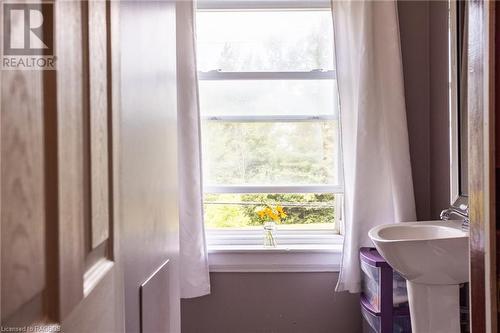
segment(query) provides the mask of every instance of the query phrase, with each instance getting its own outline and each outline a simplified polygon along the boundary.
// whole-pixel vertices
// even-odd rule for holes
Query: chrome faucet
[[[468,232],[469,228],[470,221],[468,216],[469,212],[468,206],[464,204],[462,204],[458,207],[456,207],[452,206],[440,212],[440,219],[444,221],[448,221],[453,215],[457,216],[463,220],[462,225],[462,229],[467,230]]]

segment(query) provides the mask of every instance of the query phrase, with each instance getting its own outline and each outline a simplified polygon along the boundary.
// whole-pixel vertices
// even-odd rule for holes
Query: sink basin
[[[379,252],[391,266],[407,279],[407,285],[413,333],[460,333],[459,308],[459,284],[467,282],[469,275],[469,252],[468,248],[469,232],[462,229],[462,221],[424,221],[382,225],[372,228],[369,232],[369,236]]]
[[[468,256],[468,232],[461,229],[461,221],[432,221],[428,222],[412,222],[377,226],[369,231],[369,235],[381,255],[398,271],[408,280],[418,283],[433,284],[460,284],[468,281],[468,269],[469,265]]]

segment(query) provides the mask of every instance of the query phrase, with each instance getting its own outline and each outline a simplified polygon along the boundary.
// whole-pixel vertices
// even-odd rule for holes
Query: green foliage
[[[335,218],[335,196],[332,194],[316,194],[312,193],[302,194],[271,194],[254,193],[250,194],[209,194],[205,196],[205,222],[208,228],[244,227],[261,225],[264,221],[259,218],[256,212],[267,204],[272,206],[277,205],[282,205],[288,216],[283,222],[284,225],[317,224],[333,223]]]
[[[241,208],[237,206],[233,205],[225,206],[213,205],[209,205],[205,210],[205,223],[207,227],[212,228],[242,227],[250,225],[250,221],[246,215],[242,214]]]
[[[270,185],[331,184],[338,183],[337,120],[307,122],[270,122],[242,123],[217,121],[203,121],[202,128],[203,162],[205,183],[212,185],[231,185],[266,184]],[[282,223],[289,225],[332,224],[335,219],[335,196],[331,194],[273,194],[254,193],[250,194],[205,194],[205,224],[209,228],[246,227],[257,226],[263,223],[255,212],[266,204],[283,206],[288,216]],[[326,68],[333,58],[331,52],[332,38],[325,32],[331,25],[331,18],[322,15],[308,34],[296,39],[293,45],[285,39],[277,37],[264,39],[262,47],[249,52],[242,46],[232,40],[223,44],[215,66],[209,67],[231,72],[243,71],[289,70],[296,71]],[[242,94],[227,92],[217,94],[217,90],[213,90],[215,98],[208,103],[212,107],[207,110],[201,98],[202,111],[219,115],[232,115],[242,113],[236,108],[253,103],[247,96],[258,99],[264,107],[255,114],[280,114],[280,99],[270,94]],[[304,101],[322,101],[323,90],[311,86],[304,90],[290,83],[286,88],[286,92],[303,97]],[[284,110],[292,114],[328,114],[330,110],[312,110],[310,103],[293,105],[298,110]],[[238,93],[238,85],[234,84],[233,90]],[[250,85],[244,89],[259,89]],[[324,104],[318,103],[316,107],[321,108]]]
[[[216,121],[206,121],[203,125],[203,139],[204,173],[205,181],[210,184],[330,184],[336,182],[337,168],[336,163],[337,121],[314,122],[256,123],[240,123]]]

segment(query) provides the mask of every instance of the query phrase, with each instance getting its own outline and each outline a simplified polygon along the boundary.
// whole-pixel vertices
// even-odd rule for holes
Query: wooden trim
[[[468,77],[469,161],[470,224],[470,310],[471,329],[472,333],[496,332],[496,303],[492,301],[491,293],[496,291],[495,242],[495,209],[494,202],[495,197],[494,120],[494,97],[493,90],[494,86],[492,80],[494,71],[492,43],[494,35],[492,14],[494,10],[494,3],[477,0],[468,2],[469,8]]]
[[[470,323],[472,332],[485,332],[485,310],[484,259],[484,213],[483,209],[484,199],[484,183],[482,166],[483,158],[483,101],[483,62],[482,64],[484,41],[482,37],[484,21],[483,16],[483,1],[470,1],[469,6],[469,41],[468,45],[469,53],[469,73],[468,98],[469,140],[469,173],[470,215]]]
[[[88,73],[90,52],[89,49],[89,23],[88,2],[80,1],[81,17],[81,23],[82,37],[81,39],[82,59],[82,131],[83,177],[83,219],[84,255],[86,256],[92,249],[91,225],[92,221],[91,216],[91,171],[90,131],[90,98],[89,94],[90,88],[90,82]]]
[[[91,292],[99,283],[104,277],[113,267],[114,263],[106,258],[101,258],[98,262],[93,265],[90,269],[85,272],[84,277],[84,288],[83,286],[84,293],[84,297],[87,297]]]
[[[49,317],[56,320],[59,316],[59,311],[58,302],[53,301],[59,299],[59,290],[57,286],[57,282],[59,277],[58,248],[58,240],[59,228],[58,224],[59,214],[59,196],[58,133],[57,88],[56,75],[56,71],[43,71],[44,109],[44,153],[45,191],[44,195],[45,201],[45,235],[46,239],[45,243],[46,269],[45,273],[47,282],[44,300],[44,307]]]
[[[487,28],[487,48],[488,54],[485,60],[487,71],[488,90],[486,92],[488,115],[487,121],[488,129],[487,137],[484,139],[488,141],[488,164],[486,165],[489,179],[489,200],[485,208],[489,214],[486,232],[487,236],[486,251],[486,270],[487,272],[485,284],[486,292],[486,325],[490,332],[497,332],[497,309],[496,292],[497,288],[496,269],[496,177],[495,140],[495,58],[495,10],[496,6],[495,1],[486,2]]]
[[[2,139],[2,133],[1,118],[3,113],[2,110],[2,100],[1,102],[2,94],[2,84],[3,86],[2,70],[0,70],[0,189],[3,187],[3,178],[1,175],[2,158],[3,154],[1,152],[1,147],[3,146]],[[1,261],[2,255],[2,243],[1,238],[2,240],[1,225],[0,228],[0,301],[2,298],[2,290],[1,286],[2,276],[2,265]],[[0,190],[0,219],[2,215],[2,191]],[[0,35],[3,36],[3,24],[0,24]],[[3,17],[3,6],[0,6],[0,16]],[[2,312],[1,301],[0,304],[0,321],[2,317]],[[3,55],[3,43],[0,43],[0,50]]]
[[[500,201],[499,203],[500,195],[500,149],[495,149],[496,181],[495,179],[496,187],[496,226],[497,230],[496,245],[496,272],[497,290],[496,294],[497,320],[497,327],[500,320],[500,287],[499,283],[500,275],[500,249],[497,244],[500,244]],[[495,44],[495,60],[500,54],[500,25],[497,24],[500,22],[500,10],[496,10],[496,4],[495,6],[495,34],[494,38]],[[496,98],[495,100],[495,147],[500,147],[500,104]],[[500,98],[500,66],[495,64],[495,90],[497,98]]]
[[[3,71],[2,76],[3,81],[1,94],[2,112],[1,116],[2,138],[1,154],[3,158],[1,167],[2,179],[2,209],[1,224],[3,249],[10,251],[2,256],[1,265],[3,269],[2,292],[1,302],[3,321],[10,317],[24,304],[42,292],[46,287],[45,224],[44,190],[45,180],[44,170],[43,121],[43,76],[41,71]]]
[[[88,1],[87,5],[88,15],[88,39],[89,57],[88,61],[89,93],[90,145],[91,217],[91,246],[92,250],[109,238],[109,184],[108,125],[108,116],[109,108],[108,99],[109,79],[108,58],[107,53],[108,49],[107,18],[107,4],[103,1]]]
[[[120,1],[107,1],[107,18],[108,50],[107,54],[108,60],[108,103],[110,107],[109,112],[108,122],[109,182],[110,208],[109,206],[110,218],[109,259],[115,262],[114,268],[118,276],[123,277],[124,273],[120,255],[120,244],[119,240],[120,234],[121,213],[120,204],[121,200],[120,196],[120,182],[117,181],[120,170],[119,159],[120,145],[120,133],[121,85],[120,77],[121,69],[120,65],[121,61],[120,28]],[[124,304],[124,278],[117,278],[115,284],[116,304]],[[125,328],[124,307],[119,311],[115,311],[115,322],[119,331],[124,332]]]
[[[107,48],[108,87],[108,135],[109,171],[109,201],[110,205],[109,210],[110,227],[109,248],[109,259],[117,261],[119,245],[115,240],[118,233],[119,182],[115,182],[115,175],[118,174],[118,145],[120,98],[120,79],[119,81],[120,65],[119,20],[119,3],[115,1],[107,1]]]
[[[83,299],[84,243],[83,235],[84,215],[84,192],[83,188],[84,180],[83,176],[84,164],[82,123],[83,117],[83,78],[82,41],[82,15],[80,2],[57,1],[56,6],[56,42],[58,59],[57,84],[58,133],[59,201],[59,212],[58,219],[59,233],[58,244],[59,276],[58,280],[59,298],[59,320],[64,319],[77,305]]]

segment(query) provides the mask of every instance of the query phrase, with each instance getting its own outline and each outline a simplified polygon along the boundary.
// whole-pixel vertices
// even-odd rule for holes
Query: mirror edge
[[[459,133],[458,100],[459,96],[458,91],[458,59],[457,55],[458,49],[456,34],[457,36],[457,8],[456,0],[448,0],[449,12],[449,55],[449,82],[450,86],[449,91],[449,106],[450,128],[449,138],[450,140],[450,203],[451,207],[460,211],[468,216],[468,197],[460,193],[460,162],[459,139]]]

